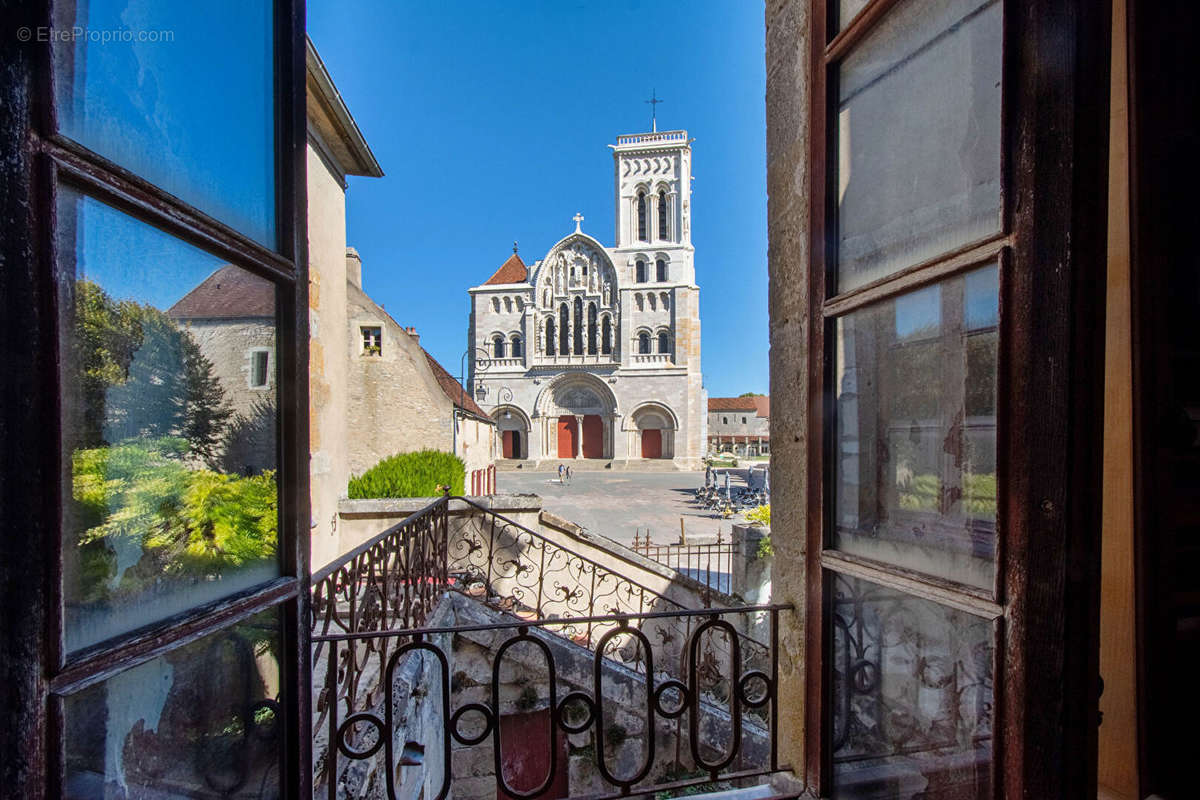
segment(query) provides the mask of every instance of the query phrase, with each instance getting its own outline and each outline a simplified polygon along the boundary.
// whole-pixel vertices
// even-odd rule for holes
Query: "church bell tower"
[[[618,136],[617,144],[613,146],[616,200],[616,224],[615,243],[618,250],[678,248],[691,248],[690,206],[691,182],[691,141],[684,130],[675,130]]]

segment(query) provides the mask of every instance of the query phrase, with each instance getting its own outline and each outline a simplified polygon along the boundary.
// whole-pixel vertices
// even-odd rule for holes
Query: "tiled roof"
[[[515,251],[483,285],[523,283],[528,279],[528,271],[526,266]]]
[[[232,265],[227,265],[218,269],[172,306],[167,312],[170,317],[183,319],[220,318],[274,317],[276,312],[274,285],[270,282]]]
[[[752,398],[755,401],[757,416],[761,418],[769,418],[770,414],[770,400],[769,396],[756,396]]]
[[[490,421],[490,417],[474,400],[469,393],[465,392],[459,382],[426,351],[422,348],[435,377],[443,391],[455,406],[486,421]]]
[[[714,398],[710,397],[708,401],[708,409],[710,412],[725,411],[753,411],[757,412],[758,408],[754,397],[720,397]]]

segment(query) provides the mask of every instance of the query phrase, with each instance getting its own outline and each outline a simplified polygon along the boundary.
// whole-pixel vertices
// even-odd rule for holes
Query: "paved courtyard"
[[[678,541],[681,516],[688,536],[720,533],[728,537],[732,524],[745,521],[741,514],[722,520],[712,511],[695,505],[692,501],[694,490],[704,482],[704,471],[650,473],[583,471],[576,472],[568,485],[560,485],[556,473],[507,471],[496,474],[498,492],[533,493],[544,497],[544,508],[591,531],[629,545],[640,527],[643,533],[648,527],[654,541],[665,544]],[[745,486],[744,470],[729,469],[731,487]],[[723,485],[723,475],[717,479]]]

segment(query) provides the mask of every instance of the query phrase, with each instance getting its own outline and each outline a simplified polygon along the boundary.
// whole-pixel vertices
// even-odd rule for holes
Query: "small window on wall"
[[[638,339],[638,354],[650,354],[650,335],[647,333],[640,333]]]
[[[638,283],[643,283],[647,282],[647,267],[646,262],[639,260],[636,263],[636,270],[635,281]]]
[[[665,332],[658,333],[658,352],[663,354],[670,353],[670,339],[669,334]]]
[[[727,425],[728,423],[728,419],[727,417],[723,417],[722,420],[722,424]]]
[[[511,348],[510,353],[512,358],[519,358],[523,356],[522,341],[519,336],[514,336],[511,341]]]
[[[382,338],[380,326],[365,326],[360,328],[362,337],[363,355],[381,355]]]
[[[656,282],[666,282],[668,278],[667,262],[663,259],[658,259],[656,262]]]
[[[742,419],[742,424],[746,424],[747,422],[747,417],[743,416]]]
[[[505,340],[503,336],[498,335],[493,338],[493,357],[499,359],[505,357]]]
[[[259,389],[268,387],[270,382],[269,380],[270,354],[268,350],[254,350],[251,354],[250,387]]]

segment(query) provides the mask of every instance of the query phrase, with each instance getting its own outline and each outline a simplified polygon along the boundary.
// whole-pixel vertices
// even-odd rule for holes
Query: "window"
[[[588,307],[587,338],[587,351],[589,355],[597,355],[598,331],[598,310],[595,302],[589,302]]]
[[[551,316],[546,318],[545,323],[545,351],[547,355],[556,355],[555,319]]]
[[[635,283],[643,283],[647,282],[647,273],[646,262],[640,259],[636,261],[635,268]]]
[[[663,259],[658,259],[656,262],[656,280],[659,282],[666,282],[668,279],[668,275],[667,262]]]
[[[29,387],[29,396],[0,403],[6,467],[30,478],[20,495],[9,491],[0,513],[4,530],[24,529],[0,561],[0,588],[7,614],[20,621],[21,677],[32,689],[0,697],[0,718],[22,721],[23,737],[5,754],[6,796],[214,796],[243,785],[264,796],[290,796],[312,767],[290,757],[312,724],[300,701],[310,690],[299,667],[310,620],[305,616],[309,550],[308,377],[304,181],[305,90],[303,14],[294,2],[236,4],[209,15],[175,4],[129,1],[24,4],[16,19],[66,30],[150,33],[163,38],[55,37],[6,62],[0,89],[10,139],[0,169],[6,220],[0,261],[23,252],[29,269],[4,270],[3,319],[38,332],[39,348],[8,353],[6,387]],[[197,91],[196,81],[220,59],[218,91]],[[37,408],[45,425],[21,429],[11,423]]]
[[[727,425],[728,425],[728,419],[727,417],[723,417],[722,420],[722,424]]]
[[[810,490],[788,501],[807,513],[808,676],[806,688],[808,781],[812,794],[837,800],[872,794],[889,800],[918,793],[987,799],[1000,795],[992,776],[1015,776],[1028,796],[1081,796],[1096,766],[1061,766],[1095,753],[1081,727],[1093,726],[1099,669],[1087,653],[1092,539],[1099,516],[1062,507],[1099,472],[1094,437],[1102,406],[1091,393],[1096,366],[1074,332],[1095,324],[1103,303],[1081,287],[1091,280],[1087,254],[1104,251],[1103,160],[1095,155],[1108,121],[1105,77],[1093,78],[1085,65],[1105,52],[1106,37],[1089,32],[1100,14],[1072,1],[1056,21],[1036,14],[1025,3],[994,0],[909,0],[868,4],[845,1],[812,3],[811,108],[808,202],[806,344],[800,371],[813,376],[804,398]],[[1042,130],[1040,119],[1053,108],[1062,130]],[[1061,203],[1071,210],[1056,215],[1033,213]],[[1013,729],[1010,722],[1037,716],[1040,724]],[[1066,51],[1073,54],[1053,70],[1042,67]],[[1057,767],[1042,771],[1043,755],[1052,750]]]
[[[559,319],[559,353],[563,355],[569,355],[571,351],[569,335],[570,331],[570,318],[567,304],[565,302],[560,304]]]
[[[520,336],[514,335],[511,339],[511,347],[510,354],[512,358],[519,358],[523,357],[523,353],[522,340]]]
[[[251,388],[267,388],[269,385],[269,350],[256,350],[251,352],[250,384]]]
[[[650,354],[651,350],[651,338],[649,333],[642,332],[638,336],[638,354]]]
[[[647,230],[648,225],[647,216],[647,206],[646,195],[644,191],[639,191],[637,197],[636,203],[637,209],[637,219],[638,241],[649,241]]]
[[[747,422],[747,417],[743,416],[742,419],[742,424],[746,424]]]
[[[494,313],[500,313],[501,308],[500,297],[492,297],[491,302],[492,307]]]
[[[493,348],[493,357],[497,359],[505,358],[505,340],[503,335],[496,334],[493,338],[492,342]]]
[[[360,330],[362,341],[362,351],[364,355],[381,355],[382,343],[382,332],[380,326],[362,326]]]
[[[660,294],[660,300],[662,308],[665,311],[669,310],[670,306],[669,295],[666,291]]]
[[[669,239],[668,228],[668,197],[665,190],[660,190],[658,194],[658,239],[665,240]]]
[[[582,298],[577,296],[573,303],[574,309],[573,322],[574,320],[573,333],[573,353],[581,356],[584,352],[584,342],[583,333],[584,323]]]
[[[662,354],[666,354],[670,353],[670,336],[666,331],[658,333],[658,352]]]
[[[607,355],[612,353],[612,325],[610,317],[605,316],[602,325],[602,334],[601,341],[602,353]]]

